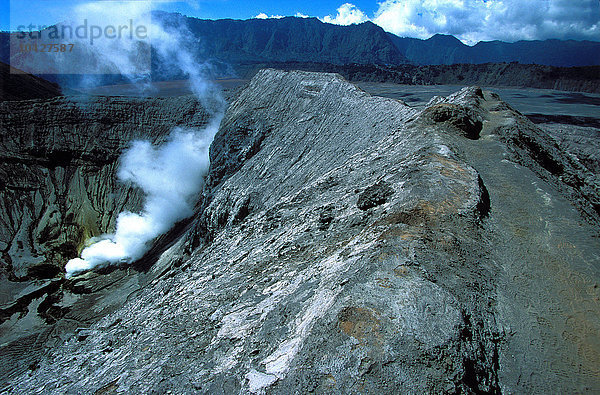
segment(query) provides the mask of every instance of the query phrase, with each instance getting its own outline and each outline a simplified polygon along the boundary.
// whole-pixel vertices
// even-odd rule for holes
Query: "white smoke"
[[[164,145],[155,148],[149,141],[135,141],[122,157],[118,174],[119,180],[132,183],[142,189],[145,195],[145,201],[141,213],[123,212],[118,215],[115,233],[100,236],[89,241],[90,245],[82,251],[81,257],[70,260],[65,267],[67,278],[95,267],[134,262],[142,257],[148,250],[153,240],[170,229],[174,224],[192,215],[195,201],[204,184],[204,179],[209,167],[209,148],[222,118],[224,102],[217,88],[206,79],[207,65],[194,59],[186,28],[170,21],[167,26],[154,19],[148,28],[152,46],[159,59],[161,66],[182,72],[188,77],[193,92],[213,116],[207,127],[202,130],[175,128]],[[116,68],[118,72],[143,86],[148,83],[148,75],[139,77],[136,61],[140,58],[135,56],[141,43],[124,40],[98,40],[98,45],[89,46],[100,67]],[[81,5],[76,10],[80,18],[85,17],[99,25],[111,18],[111,13],[119,13],[125,10],[133,21],[142,19],[139,13],[147,12],[147,8],[128,4],[124,8],[116,6],[111,2],[108,8],[104,2]]]
[[[141,213],[123,212],[118,216],[115,233],[101,236],[96,242],[83,250],[80,258],[71,259],[66,266],[67,278],[79,272],[106,265],[132,262],[140,258],[147,252],[150,242],[170,229],[175,223],[192,215],[195,198],[203,186],[203,179],[209,167],[209,148],[217,129],[221,118],[215,118],[213,122],[202,131],[178,128],[174,129],[168,141],[159,147],[154,147],[147,141],[135,141],[122,157],[118,176],[120,181],[130,181],[145,192],[145,203]]]
[[[102,85],[108,76],[121,77],[135,85],[141,93],[151,93],[155,89],[152,84],[153,77],[166,78],[177,76],[188,76],[192,92],[201,100],[209,99],[209,104],[214,105],[215,90],[214,85],[206,83],[211,70],[210,62],[200,61],[194,55],[202,44],[190,33],[185,25],[185,18],[154,12],[153,8],[158,2],[145,0],[131,1],[97,1],[77,3],[71,8],[62,10],[62,21],[55,26],[48,27],[41,33],[40,43],[63,45],[63,49],[55,53],[32,53],[30,56],[12,59],[22,68],[34,73],[67,75],[66,80],[71,81],[70,75],[81,75],[81,79],[75,85],[71,82],[71,87],[85,92],[98,85]]]

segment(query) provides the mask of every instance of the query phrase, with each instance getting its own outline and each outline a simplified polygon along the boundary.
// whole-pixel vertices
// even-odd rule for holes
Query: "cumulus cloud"
[[[265,13],[260,13],[253,18],[255,19],[280,19],[284,17],[285,16],[279,15],[270,15],[270,16]]]
[[[337,8],[337,15],[333,17],[329,15],[321,19],[323,22],[328,23],[340,25],[344,25],[359,24],[369,20],[366,14],[364,13],[354,5],[350,3],[346,3]]]
[[[479,41],[494,40],[512,41],[556,38],[561,39],[585,39],[598,40],[600,36],[600,3],[596,0],[461,0],[386,0],[379,3],[379,7],[371,19],[359,9],[348,3],[342,5],[335,17],[329,16],[322,18],[324,22],[342,24],[358,23],[370,20],[387,31],[404,37],[428,38],[437,33],[452,34],[464,42],[473,44]]]

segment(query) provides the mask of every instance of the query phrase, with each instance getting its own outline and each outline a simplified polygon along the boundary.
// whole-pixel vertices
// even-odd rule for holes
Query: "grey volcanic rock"
[[[394,192],[392,188],[386,183],[382,181],[376,184],[366,188],[364,192],[359,195],[357,203],[358,208],[364,211],[382,204],[386,203],[388,199]]]
[[[544,130],[538,128],[492,93],[486,92],[479,98],[472,89],[443,98],[433,99],[433,103],[447,102],[468,106],[484,118],[480,140],[455,139],[449,145],[455,152],[459,152],[479,171],[490,197],[490,213],[485,225],[492,244],[487,246],[489,255],[502,269],[497,276],[497,321],[505,330],[498,357],[500,386],[504,392],[571,391],[594,392],[600,388],[598,364],[600,353],[600,342],[598,322],[598,280],[600,276],[598,254],[598,179],[581,160],[586,154],[567,142],[578,137],[575,133],[563,141],[553,138]],[[588,139],[588,144],[600,149],[598,140]],[[573,133],[571,129],[562,133]]]
[[[29,373],[6,375],[7,390],[14,392],[86,392],[317,393],[570,392],[600,390],[598,354],[598,264],[597,227],[587,224],[559,191],[566,181],[544,170],[533,151],[521,149],[511,135],[527,136],[546,152],[544,134],[491,94],[471,87],[446,98],[435,98],[427,108],[443,105],[461,109],[462,124],[482,123],[478,140],[467,138],[452,120],[436,121],[435,111],[420,111],[395,100],[371,96],[336,75],[265,70],[258,74],[230,105],[211,149],[211,169],[195,217],[174,241],[160,250],[155,264],[145,273],[128,274],[122,269],[107,274],[87,273],[66,284],[90,292],[91,300],[107,275],[117,287],[132,290],[125,303],[109,305],[97,322],[84,326],[33,361]],[[541,175],[512,161],[518,159]]]
[[[52,364],[64,366],[63,375],[47,387],[75,391],[107,385],[123,372],[138,372],[117,381],[119,390],[172,389],[217,392],[270,390],[283,393],[292,386],[300,391],[321,388],[348,390],[361,383],[373,390],[409,387],[415,390],[469,388],[461,381],[475,363],[465,365],[465,360],[479,361],[482,389],[497,387],[493,365],[494,345],[461,341],[465,327],[478,340],[487,328],[487,303],[469,302],[468,312],[463,305],[472,298],[468,283],[454,291],[430,281],[427,273],[435,269],[410,244],[429,232],[453,244],[444,223],[459,223],[476,233],[482,192],[477,173],[437,144],[433,127],[427,134],[406,124],[418,112],[395,100],[372,97],[334,75],[267,71],[260,73],[230,106],[217,139],[244,141],[234,145],[212,146],[215,169],[234,162],[226,171],[210,172],[210,197],[195,227],[206,239],[173,274],[142,289],[121,310],[105,317],[83,341],[74,338],[52,356]],[[364,212],[357,207],[357,192],[383,182],[396,192],[385,202]],[[31,380],[46,381],[44,361],[32,377],[18,380],[26,387]],[[483,265],[472,276],[490,278],[489,267]],[[92,365],[67,362],[94,355]],[[322,211],[327,210],[328,229],[324,230]],[[90,376],[84,370],[108,367]],[[116,355],[125,365],[113,365]],[[101,352],[109,340],[111,351]],[[242,137],[265,135],[260,139]],[[414,251],[405,256],[403,248]]]
[[[598,165],[597,150],[600,146],[595,130],[588,128],[578,129],[584,131],[584,136],[575,132],[573,127],[569,125],[570,132],[557,137],[556,132],[549,133],[535,125],[526,117],[501,100],[497,94],[491,92],[486,99],[479,88],[472,88],[445,98],[433,98],[421,116],[427,120],[431,119],[435,122],[448,122],[463,132],[465,136],[471,139],[477,139],[483,127],[482,120],[489,123],[488,128],[493,128],[493,133],[498,135],[499,139],[504,142],[513,159],[531,169],[546,181],[554,183],[582,213],[590,222],[600,224],[600,180],[595,170]]]
[[[575,126],[571,124],[551,123],[546,123],[538,125],[548,133],[558,144],[562,149],[566,149],[569,153],[573,155],[592,173],[597,175],[600,174],[600,152],[599,148],[600,134],[600,123],[597,119],[598,126]]]

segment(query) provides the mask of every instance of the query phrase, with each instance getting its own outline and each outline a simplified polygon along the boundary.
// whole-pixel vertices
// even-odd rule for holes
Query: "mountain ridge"
[[[453,36],[437,34],[428,39],[402,38],[385,31],[380,27],[371,22],[345,26],[324,23],[316,18],[286,17],[282,18],[241,20],[229,19],[214,20],[202,19],[156,10],[152,15],[166,24],[187,28],[187,32],[181,43],[197,58],[209,61],[216,78],[239,75],[239,66],[252,63],[297,62],[342,65],[353,64],[395,66],[410,64],[423,66],[434,65],[504,63],[536,64],[557,67],[575,67],[600,65],[600,42],[567,40],[521,41],[510,43],[498,41],[480,42],[470,47]],[[10,64],[10,33],[0,33],[0,60]],[[183,75],[173,75],[155,62],[153,66],[158,79],[182,79]],[[46,78],[55,81],[52,76]]]
[[[469,85],[548,89],[596,93],[600,93],[600,66],[570,67],[560,67],[537,65],[528,65],[516,63],[459,64],[447,65],[430,65],[426,66],[408,65],[393,66],[352,64],[348,65],[339,65],[319,63],[293,62],[276,62],[270,63],[239,65],[238,71],[242,77],[249,78],[260,69],[269,67],[284,70],[300,70],[339,73],[351,82],[382,82],[409,85]]]
[[[213,58],[234,64],[241,61],[260,61],[277,59],[285,61],[302,59],[307,60],[322,59],[335,64],[355,63],[402,64],[407,62],[381,28],[371,23],[365,23],[348,27],[324,24],[316,18],[304,18],[288,17],[277,19],[260,19],[238,20],[231,19],[209,20],[194,18],[172,13],[155,12],[152,14],[168,24],[175,23],[184,24],[196,39],[202,39],[198,53],[202,58]]]
[[[600,65],[600,42],[551,39],[547,40],[519,41],[512,43],[497,41],[482,41],[472,46],[468,46],[452,35],[437,34],[426,40],[400,37],[385,31],[377,25],[369,21],[358,24],[343,26],[325,23],[316,18],[285,17],[281,18],[237,20],[232,19],[210,20],[163,12],[154,12],[155,16],[166,20],[183,22],[196,38],[204,38],[206,47],[203,55],[226,54],[225,58],[232,63],[251,60],[290,61],[317,61],[336,64],[354,63],[369,64],[398,64],[413,63],[424,65],[466,63],[515,62],[567,67]],[[280,52],[285,45],[294,50]],[[325,49],[332,50],[331,54],[319,52]],[[238,51],[230,50],[237,47]]]
[[[452,35],[437,34],[428,39],[404,38],[388,33],[399,50],[410,60],[421,65],[429,65],[467,63],[475,64],[509,62],[566,67],[600,65],[600,42],[585,40],[581,41],[552,39],[544,40],[522,40],[511,43],[497,40],[491,41],[481,41],[472,46],[466,45]]]
[[[9,100],[21,100],[56,97],[62,95],[61,89],[58,84],[50,82],[42,78],[31,75],[24,72],[0,61],[0,101]]]

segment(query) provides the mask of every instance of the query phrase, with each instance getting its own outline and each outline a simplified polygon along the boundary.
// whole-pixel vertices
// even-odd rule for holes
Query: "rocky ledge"
[[[491,93],[468,87],[447,98],[436,98],[422,111],[395,100],[373,97],[334,74],[262,70],[231,103],[212,146],[210,172],[194,218],[160,246],[146,271],[120,268],[109,273],[88,273],[60,284],[64,291],[47,305],[63,307],[78,286],[86,291],[75,310],[81,317],[97,291],[113,280],[112,299],[106,296],[87,315],[86,326],[70,332],[63,329],[59,342],[48,334],[34,352],[24,349],[22,339],[4,344],[1,353],[30,363],[25,367],[4,373],[5,389],[15,392],[83,392],[322,393],[421,393],[578,392],[600,390],[600,350],[596,178],[586,167],[558,147],[558,143]],[[25,313],[11,315],[0,328],[5,339],[34,320],[36,297]]]

